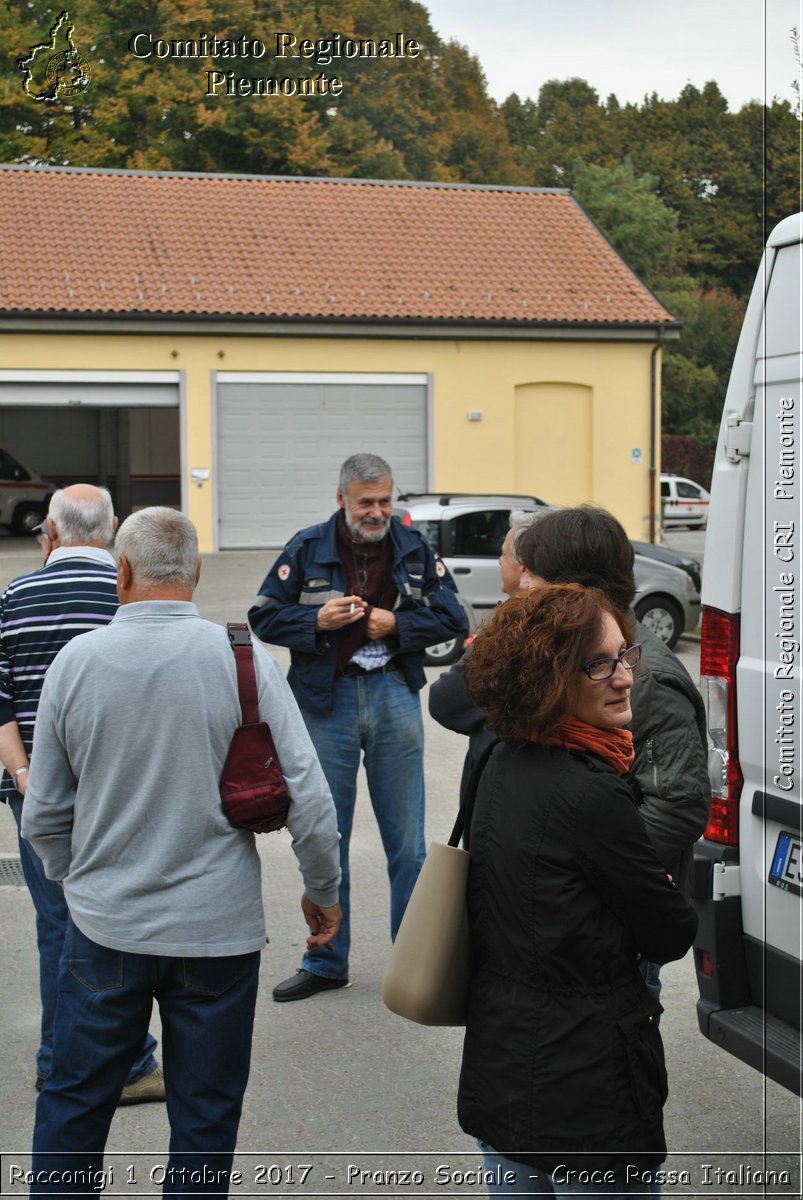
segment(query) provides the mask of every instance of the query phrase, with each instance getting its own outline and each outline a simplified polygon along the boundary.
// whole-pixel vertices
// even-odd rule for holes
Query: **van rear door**
[[[801,524],[801,244],[799,240],[776,247],[756,356],[753,431],[749,459],[745,517],[740,658],[737,669],[739,753],[744,780],[739,821],[743,928],[748,972],[753,997],[763,999],[766,1010],[800,1027],[801,853],[801,592],[803,588],[803,544]]]
[[[702,678],[708,701],[712,805],[708,829],[695,850],[693,896],[700,920],[694,956],[699,988],[698,1015],[701,1031],[723,1048],[793,1091],[801,1092],[801,859],[801,593],[803,589],[803,541],[801,537],[801,378],[803,313],[801,309],[803,213],[782,222],[773,232],[746,313],[730,379],[717,448],[710,503],[703,588]]]

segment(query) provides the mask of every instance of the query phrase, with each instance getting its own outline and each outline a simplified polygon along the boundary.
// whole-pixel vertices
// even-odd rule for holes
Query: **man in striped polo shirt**
[[[46,672],[61,648],[82,632],[110,623],[118,605],[115,561],[108,549],[117,525],[109,492],[89,484],[76,484],[54,493],[45,519],[39,529],[45,566],[10,583],[0,601],[0,761],[5,768],[0,787],[0,799],[8,803],[19,830],[35,721]],[[61,884],[47,879],[41,861],[29,844],[19,835],[21,867],[36,911],[42,1013],[41,1042],[36,1058],[36,1089],[40,1090],[51,1069],[58,969],[67,926],[67,909]],[[163,1074],[153,1055],[156,1042],[149,1033],[142,1054],[130,1074],[120,1103],[164,1100]]]

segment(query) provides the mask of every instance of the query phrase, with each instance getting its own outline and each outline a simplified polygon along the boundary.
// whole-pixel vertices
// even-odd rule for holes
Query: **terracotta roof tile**
[[[309,318],[606,324],[653,324],[673,319],[619,257],[568,193],[523,189],[311,179],[5,167],[0,170],[0,210],[3,214],[5,248],[0,267],[0,310],[35,313],[248,316],[275,320]]]

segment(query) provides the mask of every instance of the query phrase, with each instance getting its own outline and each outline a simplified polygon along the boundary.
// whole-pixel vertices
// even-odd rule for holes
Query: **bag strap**
[[[474,806],[481,777],[489,759],[500,739],[495,737],[483,750],[473,767],[464,793],[461,798],[460,808],[453,828],[448,841],[448,845],[457,847],[460,843],[462,836],[464,848],[468,851],[470,847],[470,832]]]
[[[248,626],[243,623],[227,623],[227,631],[235,657],[237,671],[238,689],[242,714],[242,725],[251,725],[260,723],[257,686],[251,638]]]

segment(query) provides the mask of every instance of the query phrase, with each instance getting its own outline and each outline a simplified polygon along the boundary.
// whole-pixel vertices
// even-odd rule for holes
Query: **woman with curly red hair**
[[[667,1080],[656,1017],[660,1006],[649,996],[637,966],[642,956],[659,963],[683,957],[693,940],[697,917],[661,867],[647,837],[627,776],[633,761],[630,692],[640,653],[626,619],[597,590],[556,584],[516,597],[500,606],[475,642],[465,670],[469,691],[501,739],[482,774],[470,834],[471,862],[468,893],[473,962],[458,1103],[461,1127],[478,1139],[497,1184],[490,1195],[656,1196],[665,1149],[662,1115]]]

